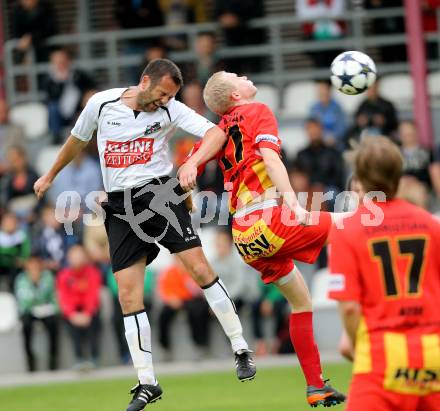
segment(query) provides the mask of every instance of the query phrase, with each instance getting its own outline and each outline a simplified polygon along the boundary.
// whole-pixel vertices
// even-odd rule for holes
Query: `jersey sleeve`
[[[83,141],[90,141],[92,137],[93,133],[96,129],[98,125],[99,106],[99,100],[96,94],[90,98],[77,120],[70,134]]]
[[[262,104],[260,109],[256,117],[255,130],[255,142],[258,148],[268,148],[272,149],[280,154],[281,152],[281,142],[278,136],[278,128],[277,121],[273,113],[267,106]]]
[[[180,128],[187,132],[192,134],[198,137],[203,137],[208,130],[216,125],[210,121],[179,101],[173,100],[169,107],[171,118],[175,125]]]
[[[186,163],[191,157],[195,152],[197,152],[200,147],[202,143],[202,140],[198,140],[200,141],[197,141],[190,151],[183,163]],[[206,163],[202,163],[204,164],[199,165],[197,169],[197,176],[200,176],[204,172],[206,165]]]
[[[328,265],[330,274],[328,295],[331,299],[343,301],[360,301],[362,289],[360,279],[360,275],[357,257],[353,248],[346,237],[346,232],[333,226],[330,232],[329,241]]]

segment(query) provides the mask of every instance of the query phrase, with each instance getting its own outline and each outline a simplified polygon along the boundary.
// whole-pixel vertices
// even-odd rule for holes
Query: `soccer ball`
[[[366,54],[356,51],[346,51],[337,56],[331,64],[331,80],[333,85],[340,91],[345,94],[352,95],[356,95],[362,93],[370,87],[376,80],[376,66],[372,59]]]

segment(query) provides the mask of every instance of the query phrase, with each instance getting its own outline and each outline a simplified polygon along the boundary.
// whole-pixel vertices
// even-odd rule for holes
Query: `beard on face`
[[[151,95],[151,91],[150,88],[143,92],[139,92],[137,98],[137,105],[140,107],[142,111],[153,111],[157,108],[153,103],[154,101]]]

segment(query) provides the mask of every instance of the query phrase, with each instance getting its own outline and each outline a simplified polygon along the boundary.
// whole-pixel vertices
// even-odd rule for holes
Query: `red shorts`
[[[262,274],[262,280],[266,283],[271,283],[286,275],[293,270],[294,266],[293,260],[308,263],[314,263],[326,241],[331,227],[331,215],[327,212],[312,213],[312,224],[308,226],[302,226],[297,224],[291,211],[285,206],[281,205],[251,212],[243,217],[233,216],[232,231],[235,245],[243,260]]]
[[[370,374],[358,374],[353,376],[349,392],[345,411],[436,411],[440,409],[440,392],[438,392],[422,396],[407,394],[401,394],[383,389],[383,381],[381,377]]]

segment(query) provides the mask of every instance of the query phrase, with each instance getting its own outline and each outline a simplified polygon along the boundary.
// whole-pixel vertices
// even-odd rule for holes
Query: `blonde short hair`
[[[233,101],[231,99],[231,94],[234,89],[234,85],[229,80],[224,77],[224,71],[213,73],[209,79],[204,89],[203,95],[205,103],[210,110],[215,113],[221,115],[228,111],[233,105]]]

